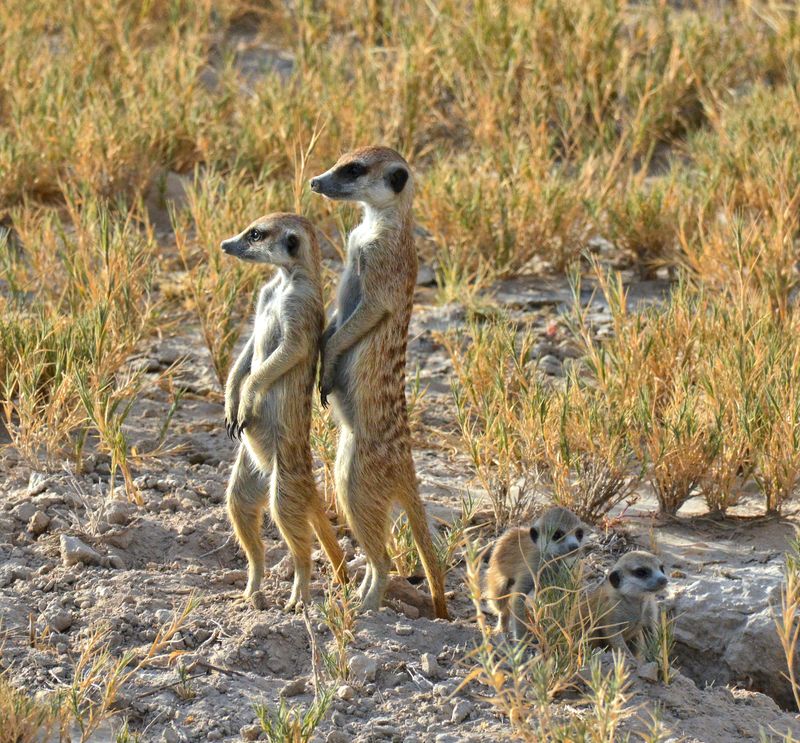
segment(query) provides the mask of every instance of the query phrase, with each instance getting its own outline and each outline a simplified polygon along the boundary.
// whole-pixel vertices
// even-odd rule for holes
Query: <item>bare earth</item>
[[[291,566],[273,525],[265,523],[270,571],[264,589],[270,608],[259,612],[240,601],[246,566],[226,520],[222,497],[236,448],[225,436],[222,404],[198,333],[190,329],[183,335],[161,339],[142,351],[140,362],[154,372],[185,356],[188,360],[183,381],[192,390],[174,419],[169,444],[183,444],[182,451],[151,461],[136,471],[143,507],[108,498],[108,462],[96,457],[88,472],[33,472],[9,449],[0,454],[0,621],[7,636],[0,657],[16,683],[33,690],[51,689],[69,681],[81,641],[89,628],[110,625],[113,652],[144,652],[156,633],[193,594],[201,602],[171,646],[186,652],[169,667],[165,662],[141,672],[122,692],[118,708],[145,740],[198,741],[256,739],[254,703],[275,704],[282,693],[293,704],[309,704],[313,698],[311,639],[302,615],[284,613],[280,608],[290,593]],[[427,593],[400,577],[394,579],[387,607],[359,618],[351,653],[361,673],[342,688],[316,734],[319,741],[483,741],[511,739],[507,722],[493,712],[483,688],[474,683],[457,690],[470,668],[468,655],[476,639],[472,605],[463,583],[463,564],[447,577],[453,622],[428,620]],[[652,533],[660,544],[671,576],[670,602],[699,574],[730,581],[719,568],[775,571],[796,521],[753,524],[732,520],[720,525],[698,518],[666,523],[652,521],[653,503],[644,497],[619,520],[619,535],[599,533],[587,559],[599,569],[611,559],[610,545],[634,542],[649,547]],[[632,674],[632,702],[637,712],[626,728],[640,731],[659,705],[665,730],[675,739],[708,742],[758,740],[760,731],[800,735],[800,721],[766,695],[714,682],[717,668],[711,654],[698,663],[682,663],[701,684],[681,674],[667,687]],[[410,378],[418,367],[425,392],[416,456],[421,491],[433,520],[454,518],[465,490],[473,485],[467,460],[455,452],[455,426],[450,399],[448,358],[434,333],[464,322],[464,310],[455,306],[435,308],[429,289],[421,288],[412,325],[408,369]],[[497,301],[542,332],[556,318],[565,287],[517,282],[498,287]],[[127,432],[133,446],[146,451],[163,421],[167,397],[156,389],[133,411]],[[65,567],[61,536],[76,536],[101,557]],[[571,349],[560,334],[542,347],[554,374]],[[316,605],[309,610],[315,643],[323,648],[332,638]],[[316,552],[315,598],[322,597],[324,558]],[[639,287],[646,302],[657,297],[663,289],[658,283]],[[189,681],[179,684],[178,666],[185,667]],[[602,323],[604,307],[597,305],[595,321]],[[39,636],[47,626],[53,632],[45,639]],[[779,677],[780,666],[764,672]],[[30,643],[30,622],[38,638]],[[747,502],[737,511],[747,516]]]

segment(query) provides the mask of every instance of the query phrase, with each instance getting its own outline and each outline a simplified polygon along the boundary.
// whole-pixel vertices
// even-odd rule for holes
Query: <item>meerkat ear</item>
[[[286,248],[289,255],[293,256],[297,253],[299,246],[300,242],[298,236],[292,233],[286,236]]]
[[[530,529],[530,536],[531,540],[535,543],[538,541],[539,537],[539,531],[537,527],[533,525]]]
[[[621,582],[621,577],[618,571],[616,569],[610,573],[608,577],[609,581],[614,588],[618,588]]]
[[[405,186],[409,176],[408,171],[403,168],[399,168],[394,170],[387,176],[387,180],[394,193],[398,194],[402,192]]]

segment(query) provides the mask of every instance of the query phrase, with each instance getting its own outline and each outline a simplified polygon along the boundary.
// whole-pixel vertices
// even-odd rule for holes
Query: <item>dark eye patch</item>
[[[263,235],[262,231],[256,228],[252,228],[248,233],[247,238],[251,242],[257,242],[263,239],[264,235]]]
[[[575,537],[576,537],[578,541],[582,541],[584,534],[583,529],[579,528],[575,530]]]
[[[555,541],[559,541],[564,537],[564,533],[560,530],[556,530],[553,534],[553,538]]]
[[[648,578],[651,572],[649,568],[639,567],[632,571],[635,576],[639,578]]]
[[[300,243],[298,236],[294,234],[289,234],[286,239],[286,246],[288,254],[293,256],[297,253]]]
[[[366,174],[368,170],[366,166],[358,162],[351,162],[339,168],[338,173],[340,176],[348,180],[354,180]]]

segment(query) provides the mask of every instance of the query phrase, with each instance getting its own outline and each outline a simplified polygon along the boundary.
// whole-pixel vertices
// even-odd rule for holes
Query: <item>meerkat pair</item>
[[[404,508],[429,582],[436,617],[448,618],[443,573],[438,563],[415,476],[405,396],[405,353],[417,268],[412,212],[413,184],[409,166],[399,154],[387,148],[370,147],[345,155],[329,171],[311,181],[312,190],[329,198],[361,203],[365,219],[348,237],[347,261],[338,291],[336,313],[320,340],[320,332],[324,316],[319,276],[319,251],[310,223],[296,216],[276,215],[256,221],[241,234],[223,243],[223,250],[244,259],[272,263],[280,267],[280,275],[261,291],[253,335],[231,371],[226,388],[226,424],[230,434],[243,440],[227,491],[228,511],[236,533],[248,557],[249,575],[246,596],[256,596],[263,574],[263,545],[260,534],[261,517],[266,501],[265,473],[270,472],[270,511],[295,560],[295,581],[289,606],[307,599],[310,567],[310,529],[314,528],[341,581],[345,579],[341,553],[312,482],[309,437],[311,392],[318,341],[321,345],[320,397],[324,406],[332,398],[340,431],[335,470],[337,502],[368,559],[368,568],[359,592],[364,609],[378,609],[383,598],[391,562],[387,550],[390,510],[396,502]]]
[[[544,512],[530,529],[512,528],[497,541],[490,558],[486,578],[486,593],[491,608],[498,616],[498,631],[511,632],[515,640],[522,640],[526,633],[525,610],[526,597],[541,586],[558,582],[562,568],[575,562],[583,545],[586,529],[575,513],[560,507],[553,507]],[[580,618],[588,630],[590,642],[597,646],[609,646],[628,655],[642,653],[645,632],[655,631],[658,621],[656,594],[668,584],[663,566],[654,555],[643,551],[633,551],[622,556],[599,586],[585,593],[579,601]]]

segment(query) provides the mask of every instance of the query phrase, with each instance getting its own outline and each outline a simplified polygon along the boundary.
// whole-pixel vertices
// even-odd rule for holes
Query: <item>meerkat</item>
[[[644,647],[645,633],[657,631],[658,622],[658,608],[655,594],[665,588],[668,582],[663,565],[655,555],[645,551],[632,551],[622,556],[613,567],[600,585],[587,594],[582,609],[583,620],[590,624],[590,629],[592,644],[622,651],[625,655],[640,657]]]
[[[550,507],[528,528],[517,527],[509,529],[498,539],[492,551],[486,573],[485,591],[490,607],[498,617],[497,632],[507,632],[512,628],[515,639],[520,639],[524,634],[523,612],[525,596],[535,589],[540,580],[547,579],[547,573],[556,573],[559,567],[572,562],[582,548],[586,531],[583,522],[571,511],[562,507]]]
[[[311,538],[312,528],[332,564],[338,581],[346,581],[345,558],[328,518],[314,481],[310,443],[311,406],[321,334],[324,321],[320,251],[312,225],[304,217],[278,212],[256,220],[241,233],[221,243],[221,250],[242,260],[273,265],[278,269],[273,279],[262,287],[258,298],[253,332],[227,377],[225,400],[225,422],[229,437],[242,440],[227,488],[227,510],[237,537],[248,559],[248,581],[244,595],[257,605],[265,603],[259,589],[264,571],[264,546],[261,535],[262,515],[268,501],[270,513],[289,549],[294,562],[294,582],[287,610],[310,600]]]
[[[417,272],[412,213],[413,181],[408,163],[396,151],[383,147],[366,147],[342,156],[330,170],[311,180],[311,190],[330,199],[359,202],[363,209],[363,220],[348,236],[346,263],[338,289],[335,313],[323,335],[321,353],[320,397],[324,406],[331,396],[340,432],[335,469],[337,498],[344,516],[366,555],[368,567],[359,591],[363,609],[378,609],[383,598],[391,562],[387,550],[392,506],[397,503],[405,510],[430,587],[436,617],[448,618],[442,571],[438,563],[415,475],[405,395],[405,365],[407,336]]]

